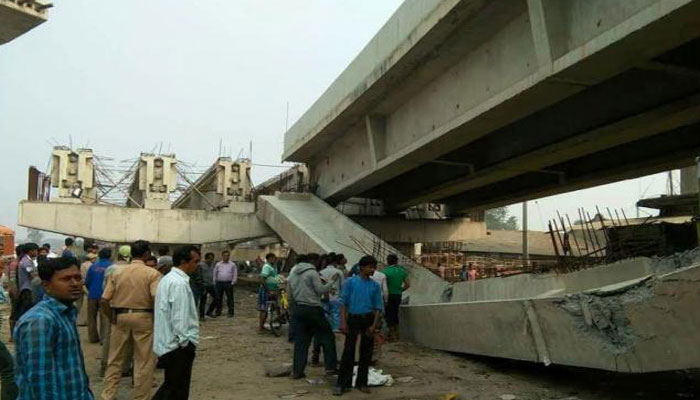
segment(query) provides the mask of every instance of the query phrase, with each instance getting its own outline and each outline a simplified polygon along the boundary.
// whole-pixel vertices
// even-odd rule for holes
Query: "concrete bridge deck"
[[[425,202],[447,203],[455,211],[486,208],[578,189],[692,164],[693,157],[700,151],[700,38],[700,0],[527,0],[499,1],[467,0],[405,2],[341,75],[285,135],[284,160],[308,163],[312,182],[321,198],[335,203],[353,196],[381,199],[396,211]]]
[[[63,234],[117,243],[128,243],[138,240],[147,240],[154,243],[177,244],[228,242],[247,240],[273,235],[272,231],[255,216],[253,203],[237,203],[235,212],[219,212],[200,210],[174,209],[150,209],[76,203],[22,201],[19,206],[18,225]]]

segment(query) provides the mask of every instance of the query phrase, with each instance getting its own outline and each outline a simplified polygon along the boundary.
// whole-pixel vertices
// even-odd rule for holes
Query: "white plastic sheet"
[[[383,373],[383,370],[370,367],[368,374],[368,386],[372,387],[381,386],[391,386],[394,384],[394,380],[391,375]],[[357,376],[358,367],[356,365],[354,368],[353,379],[352,383],[354,388],[356,382]]]

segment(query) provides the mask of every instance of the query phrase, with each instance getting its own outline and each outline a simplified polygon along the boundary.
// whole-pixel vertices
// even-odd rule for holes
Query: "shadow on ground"
[[[487,375],[492,374],[514,376],[547,387],[565,392],[572,397],[583,396],[587,398],[596,393],[602,398],[609,398],[619,400],[648,400],[694,399],[700,398],[700,369],[637,374],[623,373],[555,365],[547,366],[530,362],[471,355],[453,354],[458,357],[469,362],[478,369],[474,373]]]

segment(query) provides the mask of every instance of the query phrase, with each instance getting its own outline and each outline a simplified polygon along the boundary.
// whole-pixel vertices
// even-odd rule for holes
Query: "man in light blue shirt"
[[[383,301],[381,288],[377,282],[371,279],[372,274],[376,268],[376,263],[371,269],[367,265],[366,267],[369,271],[367,278],[362,273],[362,265],[360,265],[360,274],[347,279],[342,292],[340,300],[346,315],[345,321],[347,324],[349,316],[370,314],[374,316],[376,312],[383,312]],[[341,330],[343,325],[341,320]],[[346,324],[346,329],[349,328]]]
[[[169,273],[160,280],[157,290],[154,308],[154,336],[153,349],[156,355],[160,357],[161,364],[165,367],[165,380],[154,396],[153,400],[187,400],[189,395],[191,376],[196,347],[199,342],[199,320],[196,303],[189,282],[189,275],[197,270],[200,259],[199,250],[194,246],[188,245],[176,249],[173,256],[174,266]]]
[[[383,303],[381,286],[371,278],[377,266],[377,260],[371,256],[363,256],[359,262],[359,274],[347,279],[343,288],[341,298],[341,332],[346,334],[343,353],[337,383],[333,390],[333,395],[340,395],[352,386],[353,370],[356,346],[359,337],[361,337],[360,343],[358,372],[355,386],[362,392],[369,393],[368,384],[368,372],[371,361],[374,344],[374,335],[381,326],[381,315],[383,311]]]

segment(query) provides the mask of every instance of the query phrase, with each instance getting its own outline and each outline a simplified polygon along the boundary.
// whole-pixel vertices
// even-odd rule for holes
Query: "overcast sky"
[[[234,158],[253,141],[253,163],[280,165],[288,102],[290,127],[356,55],[400,4],[400,0],[368,0],[334,1],[323,0],[151,1],[122,0],[117,2],[72,0],[59,2],[50,11],[49,21],[0,48],[0,224],[17,227],[17,202],[26,196],[28,165],[46,169],[52,146],[56,143],[91,147],[96,154],[121,160],[134,158],[142,151],[151,151],[161,145],[185,161],[207,167],[219,154],[219,140]],[[629,216],[635,214],[634,203],[640,195],[648,197],[665,192],[665,177],[659,175],[540,200],[532,206],[529,220],[532,229],[543,229],[556,208],[573,214],[578,205],[591,208],[597,205],[624,208]],[[255,184],[280,172],[281,168],[254,167],[253,178]],[[520,206],[514,206],[511,211],[519,217]]]

